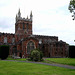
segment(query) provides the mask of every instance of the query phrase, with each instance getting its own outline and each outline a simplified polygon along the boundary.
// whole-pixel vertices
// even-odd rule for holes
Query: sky
[[[26,18],[27,16],[30,17],[30,13],[32,10],[33,18],[33,34],[39,35],[54,36],[58,36],[58,39],[61,40],[62,40],[67,43],[71,45],[75,45],[75,41],[74,43],[75,37],[75,21],[73,21],[71,16],[73,15],[69,12],[68,8],[70,0],[0,0],[0,32],[9,33],[15,33],[15,19],[16,15],[18,12],[18,11],[20,7],[21,15],[21,16]]]

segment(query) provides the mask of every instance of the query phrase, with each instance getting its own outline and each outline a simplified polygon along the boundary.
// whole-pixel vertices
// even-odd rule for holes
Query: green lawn
[[[1,61],[0,59],[0,75],[75,75],[75,70],[68,69],[64,68],[56,67],[46,65],[38,64],[30,63],[20,62],[16,62],[12,61],[14,62],[8,61]]]
[[[75,66],[75,58],[47,58],[47,60],[46,58],[44,62],[50,63],[54,63],[52,62],[56,63],[69,65]]]
[[[15,59],[14,59],[10,57],[8,57],[7,60],[15,60],[22,61],[26,61],[26,59],[25,58]]]

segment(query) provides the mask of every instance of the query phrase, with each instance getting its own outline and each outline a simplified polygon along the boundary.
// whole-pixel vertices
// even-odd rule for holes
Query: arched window
[[[12,43],[15,43],[15,38],[12,38]]]
[[[34,42],[30,41],[29,43],[28,41],[27,48],[27,54],[30,54],[31,50],[33,50],[35,47]]]
[[[7,37],[4,37],[4,43],[7,43]]]

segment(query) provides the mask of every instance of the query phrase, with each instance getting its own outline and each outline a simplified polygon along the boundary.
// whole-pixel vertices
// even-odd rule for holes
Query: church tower
[[[32,16],[32,12],[31,10],[30,17],[29,19],[27,15],[27,18],[23,18],[22,19],[20,10],[19,8],[18,14],[16,16],[15,31],[15,35],[17,39],[18,37],[18,41],[30,35],[32,35],[32,20],[33,14]]]

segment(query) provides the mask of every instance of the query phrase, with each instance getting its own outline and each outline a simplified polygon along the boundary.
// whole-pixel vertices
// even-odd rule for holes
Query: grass
[[[47,58],[47,60],[46,58],[44,62],[51,63],[56,63],[68,65],[75,66],[75,58]]]
[[[30,63],[20,62],[16,62],[12,61],[14,62],[8,61],[0,61],[0,75],[75,75],[75,70],[74,70],[63,68],[51,66],[39,64]]]
[[[25,58],[15,59],[14,59],[10,57],[8,57],[7,60],[15,60],[22,61],[26,61],[26,59]]]

